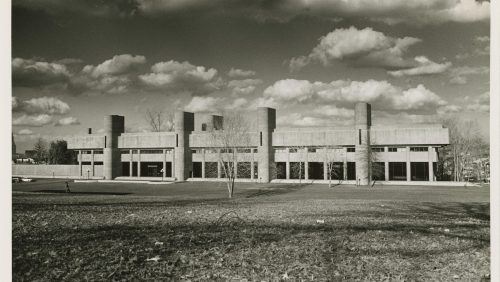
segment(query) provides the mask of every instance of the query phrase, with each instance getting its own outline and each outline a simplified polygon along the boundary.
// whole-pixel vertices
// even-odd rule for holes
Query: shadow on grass
[[[157,254],[165,263],[176,262],[181,254],[194,257],[202,262],[210,261],[215,252],[226,255],[225,261],[242,261],[241,254],[245,252],[245,260],[269,259],[269,263],[286,264],[281,258],[285,255],[293,255],[303,261],[311,257],[322,259],[318,263],[333,277],[335,270],[345,262],[362,263],[365,256],[375,256],[381,260],[402,259],[411,259],[415,265],[421,265],[429,260],[446,262],[450,255],[459,259],[465,253],[488,253],[489,243],[489,232],[484,232],[489,226],[489,203],[421,203],[409,205],[399,205],[380,210],[351,210],[308,215],[304,223],[278,222],[234,218],[219,224],[216,218],[201,217],[190,224],[181,219],[173,222],[167,218],[148,217],[116,218],[116,223],[81,225],[76,228],[64,224],[48,229],[39,227],[28,234],[20,233],[18,229],[13,229],[13,274],[21,277],[32,270],[32,277],[44,277],[45,262],[47,256],[51,256],[51,265],[64,265],[84,257],[92,257],[88,266],[108,275],[109,269],[99,269],[100,265],[112,266],[117,269],[125,269],[131,273],[144,270],[151,266],[145,259]],[[41,245],[48,249],[40,252],[49,253],[46,257],[29,256],[24,254],[38,250]],[[141,207],[152,203],[123,203],[123,208]],[[315,224],[313,220],[317,216],[326,216],[324,224]],[[48,250],[67,255],[59,257],[50,255]],[[414,270],[409,269],[405,276],[411,278]],[[173,274],[178,279],[185,269]],[[427,269],[423,268],[416,272],[415,276]],[[39,211],[34,204],[30,209]],[[157,241],[162,242],[160,247],[156,246]],[[191,206],[194,201],[185,201]],[[176,205],[185,203],[177,200]],[[96,249],[102,255],[96,256]],[[205,200],[199,204],[211,202]],[[431,248],[427,247],[431,244],[436,244]],[[359,270],[352,273],[363,273]]]
[[[300,184],[292,185],[288,184],[284,185],[283,184],[279,185],[273,184],[275,185],[270,185],[260,186],[261,189],[258,190],[254,192],[254,191],[248,193],[245,197],[246,198],[253,198],[271,196],[286,194],[295,192],[300,190],[304,188],[310,184]]]
[[[39,193],[53,193],[58,194],[77,195],[129,195],[132,193],[114,192],[91,192],[73,191],[67,194],[65,190],[35,190],[30,192]]]

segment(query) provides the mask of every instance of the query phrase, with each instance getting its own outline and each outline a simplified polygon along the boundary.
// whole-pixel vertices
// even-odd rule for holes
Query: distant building
[[[325,148],[335,148],[333,159],[336,179],[355,181],[362,185],[368,184],[371,179],[390,181],[434,181],[438,158],[437,149],[450,143],[448,129],[438,124],[421,126],[393,127],[379,127],[371,125],[371,105],[364,103],[357,103],[355,109],[355,125],[350,128],[315,129],[301,128],[282,129],[276,128],[276,110],[271,108],[258,108],[255,117],[257,127],[254,131],[248,132],[251,142],[238,148],[237,154],[241,154],[243,161],[236,164],[237,177],[252,181],[269,182],[274,179],[292,179],[300,177],[292,169],[298,161],[305,163],[303,179],[327,179],[327,161],[324,156]],[[106,179],[122,178],[163,177],[180,181],[197,179],[220,178],[223,173],[217,157],[221,149],[210,145],[208,141],[212,130],[223,130],[223,117],[212,115],[183,112],[176,112],[175,117],[175,132],[124,133],[125,125],[123,116],[111,115],[104,118],[104,135],[94,135],[76,136],[68,140],[68,148],[78,151],[80,177],[90,177],[101,176]],[[373,172],[375,166],[382,172],[378,177]],[[377,159],[372,157],[375,152]]]

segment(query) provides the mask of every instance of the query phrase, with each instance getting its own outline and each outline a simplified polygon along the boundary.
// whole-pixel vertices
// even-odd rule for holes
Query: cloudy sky
[[[247,110],[262,106],[275,107],[278,111],[278,126],[347,126],[352,122],[354,103],[360,101],[372,103],[374,124],[413,123],[432,123],[456,115],[476,119],[485,138],[489,138],[489,47],[490,3],[486,1],[462,0],[349,0],[295,0],[210,0],[12,0],[12,80],[13,84],[12,125],[19,153],[29,149],[38,137],[50,139],[76,134],[84,134],[88,127],[99,133],[104,115],[115,114],[125,115],[127,132],[148,130],[144,117],[147,109],[169,111],[180,108],[190,111],[210,111]]]

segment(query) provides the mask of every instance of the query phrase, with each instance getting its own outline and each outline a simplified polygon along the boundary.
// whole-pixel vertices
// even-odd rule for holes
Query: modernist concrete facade
[[[414,126],[380,127],[371,125],[371,106],[366,103],[358,103],[355,107],[355,125],[351,128],[298,128],[282,129],[276,128],[276,110],[271,108],[259,108],[256,113],[256,126],[247,132],[249,142],[234,145],[238,157],[235,165],[237,178],[245,181],[269,182],[275,179],[307,179],[327,180],[330,174],[334,179],[356,182],[361,185],[368,185],[372,179],[388,181],[434,181],[436,163],[438,159],[437,148],[447,145],[449,141],[448,129],[438,124]],[[175,113],[175,132],[125,133],[124,117],[113,115],[104,117],[104,135],[96,135],[76,136],[68,140],[68,148],[79,151],[79,173],[82,178],[97,176],[94,171],[96,166],[103,166],[103,179],[127,178],[134,179],[155,177],[163,179],[180,181],[202,179],[217,179],[223,176],[219,155],[228,150],[214,145],[209,141],[214,132],[224,130],[224,118],[220,116],[185,112]],[[326,170],[332,166],[333,171]]]

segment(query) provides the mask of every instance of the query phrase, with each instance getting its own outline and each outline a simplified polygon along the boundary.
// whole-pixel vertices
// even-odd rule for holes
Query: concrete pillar
[[[95,175],[94,160],[94,150],[91,150],[91,176],[94,177]]]
[[[104,133],[105,142],[103,152],[103,172],[104,178],[108,180],[113,179],[121,174],[121,157],[120,152],[118,146],[118,138],[124,131],[124,117],[117,115],[110,115],[104,117]]]
[[[263,107],[259,107],[257,111],[258,125],[259,138],[258,155],[258,174],[261,182],[267,183],[270,182],[270,163],[274,162],[274,154],[272,144],[272,134],[276,126],[276,110],[271,108]]]
[[[429,181],[434,181],[433,161],[434,153],[434,148],[431,146],[429,146],[428,149],[428,160],[429,177]]]
[[[190,134],[194,129],[194,114],[187,112],[179,111],[175,113],[174,119],[176,138],[176,145],[174,158],[176,163],[175,170],[175,177],[177,181],[183,181],[190,177],[190,173],[192,166],[192,154],[191,150],[189,146],[189,138]]]
[[[217,161],[217,178],[219,178],[220,179],[222,175],[222,171],[221,162],[219,161]]]
[[[371,181],[371,160],[370,137],[371,115],[371,105],[367,103],[357,103],[355,107],[355,118],[356,140],[355,152],[356,162],[356,179],[360,185],[369,185]]]
[[[389,162],[385,162],[384,166],[385,170],[385,181],[388,181],[389,179]]]
[[[328,180],[328,167],[327,156],[328,152],[327,148],[324,148],[320,150],[323,150],[323,155],[325,158],[325,160],[323,162],[323,166],[324,180]]]
[[[129,176],[132,177],[133,175],[133,150],[130,149],[129,152],[129,158],[130,156],[129,163]]]
[[[286,179],[290,179],[290,155],[289,148],[286,149],[287,154],[286,169]]]
[[[205,165],[206,162],[205,157],[205,149],[201,149],[202,151],[202,178],[206,178]]]
[[[253,157],[252,155],[251,166],[251,180],[254,180],[254,171],[255,173],[254,168],[254,162]]]
[[[304,179],[307,180],[309,179],[309,173],[308,156],[308,148],[304,148],[302,149],[306,151],[301,155],[305,156],[304,163]]]
[[[79,168],[79,172],[80,176],[83,176],[82,171],[82,150],[78,150],[78,156]]]
[[[348,172],[347,167],[347,148],[344,148],[344,152],[343,169],[343,179],[346,180],[347,180],[347,170]]]
[[[173,154],[171,169],[171,177],[174,177],[175,179],[175,169],[176,165],[175,158],[175,149],[172,149],[171,152],[172,156]]]
[[[137,150],[138,154],[137,152],[138,160],[137,171],[137,175],[140,179],[141,175],[141,150],[139,149]]]
[[[407,146],[406,149],[406,163],[407,177],[407,181],[411,181],[411,171],[410,154],[410,147]]]
[[[163,159],[162,168],[163,172],[162,173],[162,177],[165,178],[166,176],[166,149],[163,149]]]

